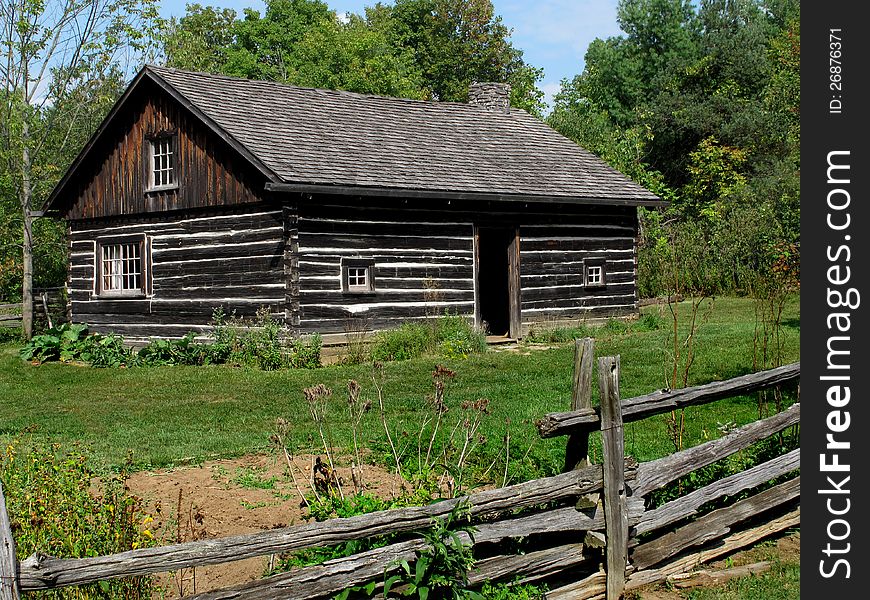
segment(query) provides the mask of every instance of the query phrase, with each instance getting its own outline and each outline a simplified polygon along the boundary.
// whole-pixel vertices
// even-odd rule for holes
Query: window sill
[[[179,189],[179,185],[177,183],[175,184],[153,187],[145,189],[145,194],[159,193],[160,192],[174,191]]]
[[[374,295],[377,293],[376,290],[366,289],[343,289],[343,293],[356,296],[363,295]]]
[[[106,299],[104,300],[132,299],[144,299],[148,296],[143,292],[137,291],[138,292],[119,293],[105,292],[93,295],[93,298],[99,300]]]

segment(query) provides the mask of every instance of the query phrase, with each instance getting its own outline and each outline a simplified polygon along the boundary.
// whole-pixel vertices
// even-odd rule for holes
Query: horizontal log
[[[404,236],[425,237],[429,236],[452,237],[467,237],[470,242],[473,231],[472,223],[434,222],[416,222],[402,219],[403,215],[399,214],[392,217],[397,220],[376,220],[370,216],[352,220],[344,218],[315,219],[303,218],[299,219],[298,227],[301,235],[320,234],[347,234],[365,236],[381,236],[385,237]]]
[[[435,314],[443,314],[448,311],[452,314],[473,314],[474,308],[474,303],[470,301],[446,302],[433,302],[382,304],[378,305],[376,302],[355,306],[353,311],[339,306],[312,305],[300,303],[300,319],[305,320],[336,319],[344,320],[368,317],[386,319],[397,319],[422,318]]]
[[[638,536],[666,526],[696,514],[698,508],[709,502],[726,496],[730,496],[755,487],[783,475],[800,467],[800,448],[746,470],[721,479],[645,513],[633,531],[633,535]]]
[[[521,278],[523,290],[544,289],[554,286],[569,287],[583,287],[583,271],[581,265],[569,265],[558,272],[544,273],[534,273],[523,270]],[[621,271],[605,273],[608,286],[612,286],[620,283],[624,284],[633,282],[635,278],[633,270]]]
[[[728,456],[774,434],[800,422],[800,404],[796,403],[786,410],[765,419],[747,424],[724,436],[656,460],[644,463],[639,468],[639,473],[633,489],[635,494],[643,496],[672,482],[687,474]]]
[[[666,579],[668,576],[693,570],[702,564],[732,553],[771,536],[800,525],[800,507],[797,508],[779,517],[747,530],[742,530],[710,544],[701,551],[677,558],[663,566],[653,569],[636,571],[629,577],[627,589],[631,590]]]
[[[436,296],[424,290],[383,290],[379,279],[375,276],[375,291],[367,293],[350,293],[340,289],[340,285],[336,285],[336,289],[328,291],[311,291],[302,286],[299,300],[302,305],[330,305],[337,307],[386,302],[395,303],[459,302],[474,303],[474,290],[447,291],[443,290]]]
[[[457,262],[452,264],[449,258],[441,258],[436,261],[421,261],[417,258],[410,260],[398,260],[386,262],[376,266],[376,277],[397,278],[416,281],[418,286],[424,279],[431,278],[435,280],[448,279],[461,279],[473,281],[473,269],[471,261],[467,261],[462,264]],[[302,281],[310,277],[339,277],[341,270],[339,258],[326,263],[317,262],[315,265],[303,258],[299,261],[298,270]]]
[[[565,570],[577,567],[591,560],[583,552],[584,548],[583,544],[568,544],[547,549],[529,552],[521,555],[510,555],[493,557],[477,561],[469,575],[468,581],[470,586],[479,586],[489,581],[520,578],[520,583],[529,583],[550,577]]]
[[[221,259],[239,257],[247,257],[251,255],[283,257],[284,243],[280,238],[240,244],[229,244],[213,243],[203,246],[194,246],[182,248],[173,248],[161,250],[156,249],[152,250],[152,259],[155,265],[160,263],[173,262],[184,263],[190,261]]]
[[[710,541],[726,536],[734,525],[757,516],[766,511],[790,502],[800,497],[800,476],[737,502],[730,506],[715,510],[678,529],[636,547],[631,554],[631,564],[638,570],[642,570],[678,554],[687,548],[704,544]]]
[[[463,237],[439,236],[435,231],[428,235],[396,234],[397,235],[377,234],[331,233],[327,234],[318,234],[310,233],[300,230],[299,235],[299,243],[300,249],[303,253],[310,249],[325,248],[336,248],[375,251],[382,249],[434,250],[441,252],[464,251],[470,253],[473,249],[473,242],[472,233],[470,228]]]
[[[545,250],[568,251],[596,251],[606,255],[609,251],[618,250],[629,250],[633,248],[634,242],[634,237],[611,237],[600,231],[599,235],[586,237],[561,236],[557,238],[522,238],[522,248],[524,252],[536,252]]]
[[[703,404],[724,398],[741,395],[798,380],[800,375],[800,361],[791,364],[726,380],[675,390],[661,390],[645,395],[625,400],[622,404],[624,422],[630,422],[689,406]],[[540,435],[545,438],[569,434],[576,430],[589,429],[594,428],[600,421],[599,408],[548,414],[536,423]]]
[[[50,557],[32,557],[20,565],[22,590],[45,589],[93,582],[106,579],[147,574],[239,560],[276,553],[328,545],[386,534],[407,532],[429,526],[433,518],[444,517],[460,505],[468,504],[471,517],[545,504],[601,489],[602,471],[599,464],[568,473],[482,492],[425,506],[378,512],[345,519],[333,519],[323,522],[236,536],[191,542],[155,548],[140,549],[106,556],[76,559],[58,559]],[[626,478],[633,479],[636,474],[636,462],[627,467]]]
[[[376,287],[380,290],[386,289],[395,290],[404,290],[426,292],[434,296],[443,293],[451,293],[459,290],[473,292],[474,288],[473,278],[446,278],[432,279],[431,283],[436,287],[427,288],[427,279],[423,277],[414,278],[404,277],[392,277],[376,271],[375,275]],[[320,291],[334,291],[341,288],[341,281],[337,264],[331,274],[317,277],[301,276],[299,286],[303,292]]]
[[[607,287],[594,289],[588,287],[583,293],[572,296],[564,296],[557,299],[534,301],[527,301],[524,297],[521,302],[522,311],[532,311],[536,310],[549,311],[556,309],[576,309],[581,311],[598,307],[602,308],[629,305],[635,305],[636,297],[630,286],[618,285],[613,291]],[[584,409],[584,411],[590,411],[597,416],[594,409]]]
[[[690,571],[705,563],[746,547],[772,535],[779,533],[800,524],[800,507],[789,513],[758,526],[732,534],[710,545],[701,551],[680,557],[656,569],[640,570],[632,572],[628,577],[626,590],[632,590],[664,580],[669,576]],[[582,580],[552,590],[547,593],[547,600],[603,600],[606,580],[605,575],[602,571]]]
[[[201,213],[191,215],[192,211],[173,219],[167,219],[164,215],[155,218],[146,215],[130,216],[104,221],[90,220],[86,222],[71,223],[71,240],[89,240],[97,237],[143,233],[152,234],[182,234],[219,231],[234,229],[258,229],[282,225],[282,214],[280,210],[264,209],[262,205],[240,210],[224,209],[218,214],[213,211],[209,214]]]
[[[528,284],[524,280],[521,290],[521,303],[530,308],[545,306],[544,302],[551,306],[558,305],[560,301],[566,301],[565,306],[578,305],[590,305],[588,301],[599,296],[606,296],[610,298],[620,296],[613,302],[606,302],[612,304],[622,304],[627,298],[629,302],[634,300],[634,284],[633,275],[629,275],[625,280],[618,282],[608,279],[607,285],[603,287],[596,286],[590,287],[582,284],[582,277],[578,275],[573,285],[561,285],[554,282],[548,286],[546,281]]]
[[[684,574],[667,576],[666,580],[668,584],[679,589],[720,586],[732,579],[761,574],[769,571],[772,565],[771,561],[762,561],[754,563],[715,571],[703,570]]]
[[[330,595],[354,585],[359,585],[383,576],[392,561],[413,559],[416,551],[426,548],[426,541],[419,539],[399,543],[343,558],[335,559],[316,565],[301,568],[230,588],[195,596],[195,600],[228,600],[243,598],[248,600],[278,598],[302,600]],[[596,527],[604,526],[603,512],[592,519],[573,508],[563,508],[518,518],[480,525],[474,533],[474,545],[500,543],[507,539],[546,534],[580,533],[594,521]],[[552,549],[535,556],[502,556],[479,562],[484,571],[473,570],[469,575],[470,582],[479,582],[507,575],[528,574],[533,577],[541,576],[546,571],[555,572],[586,560],[579,551],[573,556],[563,557],[562,566],[553,565],[555,554]],[[582,550],[582,545],[561,546],[560,551]],[[458,535],[465,545],[473,541],[465,532]],[[635,515],[639,512],[635,506]]]
[[[158,252],[170,249],[183,249],[189,247],[228,244],[245,244],[275,241],[282,241],[284,234],[284,227],[278,224],[268,227],[249,229],[241,229],[229,228],[225,230],[210,232],[202,232],[196,233],[192,232],[159,234],[154,235],[151,243],[153,251]]]

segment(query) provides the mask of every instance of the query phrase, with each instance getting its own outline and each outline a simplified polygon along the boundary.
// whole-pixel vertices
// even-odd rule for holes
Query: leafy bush
[[[462,316],[446,314],[439,318],[436,324],[436,336],[440,353],[447,358],[464,358],[470,354],[484,352],[486,348],[486,337],[484,333],[474,327]]]
[[[376,334],[371,349],[371,358],[375,361],[395,361],[416,358],[433,349],[435,344],[432,328],[424,324],[408,322],[395,329],[381,331]]]
[[[40,362],[59,361],[63,362],[80,361],[89,363],[96,367],[133,366],[139,362],[132,350],[126,347],[120,337],[111,335],[107,336],[96,334],[89,335],[87,325],[65,323],[33,337],[20,351],[21,357],[26,360],[35,360]]]
[[[156,545],[148,525],[151,519],[143,512],[140,499],[126,494],[124,488],[124,473],[104,478],[94,487],[94,473],[89,469],[87,456],[78,446],[63,452],[57,444],[45,447],[13,439],[0,454],[0,472],[19,560],[36,552],[62,558],[76,558],[111,554]],[[151,577],[141,576],[36,593],[34,597],[51,598],[111,598],[150,599],[154,590]]]
[[[473,353],[485,352],[486,348],[486,339],[484,334],[469,323],[465,317],[448,313],[429,324],[408,322],[395,329],[381,331],[376,334],[372,345],[370,358],[374,361],[388,361],[405,360],[419,357],[426,353],[436,352],[447,358],[463,358]]]
[[[0,343],[12,342],[20,340],[22,337],[22,332],[20,327],[0,327]]]
[[[195,334],[191,332],[179,340],[154,340],[138,351],[138,357],[144,365],[152,366],[157,365],[202,365],[210,362],[211,354],[208,345],[195,343]]]

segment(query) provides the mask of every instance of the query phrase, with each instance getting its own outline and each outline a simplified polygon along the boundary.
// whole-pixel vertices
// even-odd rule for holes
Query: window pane
[[[101,263],[101,278],[103,291],[142,291],[141,255],[139,241],[121,244],[110,244],[102,246]]]

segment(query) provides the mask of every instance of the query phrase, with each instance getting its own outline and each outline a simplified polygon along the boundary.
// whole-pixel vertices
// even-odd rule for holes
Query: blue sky
[[[526,62],[544,69],[545,77],[539,84],[549,100],[559,88],[559,82],[565,78],[570,78],[582,71],[584,54],[589,43],[596,37],[603,38],[619,34],[619,28],[616,22],[616,0],[493,0],[496,12],[501,15],[505,24],[513,30],[513,44],[523,51]],[[366,5],[373,5],[378,0],[326,0],[327,4],[335,11],[361,13]],[[240,13],[246,6],[262,11],[264,3],[260,1],[242,0],[198,0],[201,4],[233,8]],[[185,10],[185,0],[171,0],[162,3],[161,13],[164,17],[184,15]]]

